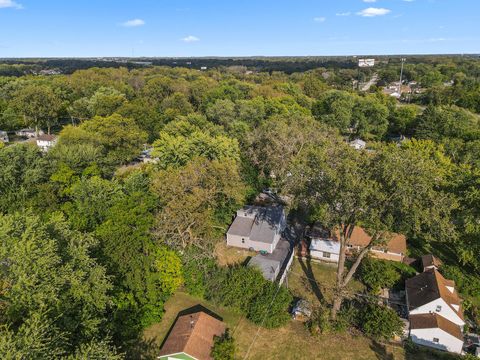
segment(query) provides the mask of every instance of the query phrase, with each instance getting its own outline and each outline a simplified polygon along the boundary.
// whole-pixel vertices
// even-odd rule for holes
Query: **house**
[[[370,251],[370,255],[379,259],[402,262],[405,256],[407,248],[405,235],[393,233],[386,234],[385,244],[373,246]],[[369,245],[372,239],[372,237],[362,228],[357,226],[353,229],[348,247],[348,252],[358,251]],[[336,237],[340,237],[337,231]]]
[[[410,315],[421,314],[436,313],[461,327],[465,325],[461,304],[461,300],[455,289],[455,285],[454,281],[445,279],[437,269],[428,269],[412,278],[406,280],[406,292],[407,304]]]
[[[261,253],[251,258],[247,265],[259,269],[265,279],[273,282],[278,280],[281,285],[285,279],[288,270],[292,264],[294,252],[293,249],[293,245],[287,240],[282,238],[278,242],[275,249],[272,253]]]
[[[340,235],[339,231],[332,232],[317,227],[310,231],[307,235],[311,240],[309,249],[311,257],[325,261],[337,263],[339,259],[340,249],[340,243],[339,241]],[[405,256],[407,248],[405,235],[390,233],[386,235],[386,242],[372,247],[370,250],[370,255],[376,258],[381,259],[402,262]],[[357,226],[353,229],[347,249],[347,254],[351,254],[364,248],[370,244],[372,237],[362,228]]]
[[[163,360],[208,360],[212,359],[211,354],[215,336],[221,336],[226,332],[226,327],[224,323],[216,318],[202,311],[199,311],[195,313],[179,316],[165,341],[157,358]]]
[[[312,258],[319,259],[328,262],[332,262],[336,263],[339,261],[340,247],[340,243],[337,238],[333,238],[328,230],[320,226],[314,226],[308,231],[307,235],[310,240],[309,253]]]
[[[39,135],[36,139],[37,146],[43,151],[46,152],[56,144],[57,140],[58,140],[56,136],[54,135],[44,134],[46,135]]]
[[[349,143],[349,145],[357,150],[365,149],[366,145],[366,142],[360,139],[355,139]]]
[[[434,269],[439,270],[439,269],[442,264],[442,263],[439,259],[434,256],[430,254],[421,257],[421,261],[423,270],[424,271],[431,269]]]
[[[454,281],[446,279],[439,272],[433,264],[431,267],[427,267],[425,271],[406,281],[406,295],[407,307],[409,312],[410,328],[410,336],[413,342],[438,349],[457,353],[461,353],[464,340],[462,328],[465,324],[461,303],[461,299],[455,289],[455,285]]]
[[[5,131],[0,131],[0,142],[4,142],[5,143],[9,142],[9,138],[7,132]]]
[[[236,217],[228,230],[226,235],[227,245],[269,253],[272,253],[275,249],[283,231],[286,225],[286,220],[284,211],[282,206],[278,205],[265,206],[267,207],[253,206],[247,206],[237,211]]]
[[[37,136],[36,131],[35,129],[27,128],[23,129],[21,129],[16,131],[15,134],[18,136],[26,138],[34,138]],[[40,130],[38,131],[38,135],[44,135],[44,131]]]
[[[454,323],[435,313],[428,314],[419,314],[410,316],[410,337],[414,343],[446,351],[461,354],[464,342],[463,338],[463,334],[460,328]]]

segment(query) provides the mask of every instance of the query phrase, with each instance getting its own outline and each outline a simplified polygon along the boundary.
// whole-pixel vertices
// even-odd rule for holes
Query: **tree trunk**
[[[335,294],[331,311],[331,318],[332,320],[336,320],[338,312],[340,311],[344,296],[343,296],[341,292],[340,292],[336,294]]]

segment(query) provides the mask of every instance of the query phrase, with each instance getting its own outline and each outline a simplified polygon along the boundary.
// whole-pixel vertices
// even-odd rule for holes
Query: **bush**
[[[373,304],[370,304],[363,309],[361,316],[361,328],[366,335],[376,340],[381,340],[386,341],[391,339],[396,335],[400,336],[403,332],[403,324],[396,312],[392,309],[387,307]]]
[[[375,293],[379,292],[381,288],[389,288],[396,287],[403,288],[406,279],[415,275],[415,269],[405,264],[391,261],[381,260],[370,258],[366,258],[362,263],[358,273],[359,280],[365,284],[371,292]]]
[[[215,337],[214,343],[211,354],[214,360],[233,360],[235,353],[235,344],[234,340],[230,335],[228,328],[224,335],[219,337]]]
[[[261,325],[267,328],[276,328],[284,325],[289,321],[290,317],[288,310],[293,298],[288,289],[284,287],[278,287],[278,284],[264,280],[264,285],[262,286],[262,290],[248,305],[247,318],[257,325]]]

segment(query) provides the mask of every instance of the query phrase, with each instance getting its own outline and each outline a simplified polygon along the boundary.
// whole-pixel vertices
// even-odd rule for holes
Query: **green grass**
[[[378,344],[361,335],[344,334],[338,335],[323,335],[313,338],[306,329],[303,323],[291,320],[286,326],[276,329],[268,329],[260,328],[246,319],[239,313],[229,308],[215,305],[204,300],[179,291],[165,303],[165,314],[161,323],[152,325],[144,331],[144,340],[139,348],[139,357],[146,359],[155,359],[158,354],[161,345],[179,312],[197,305],[202,305],[222,317],[229,328],[236,344],[236,359],[243,359],[249,350],[248,359],[253,360],[277,359],[284,360],[297,359],[352,360],[382,359],[389,360],[416,360],[416,354],[406,354],[404,350],[398,346]],[[327,303],[331,301],[333,287],[335,283],[335,266],[318,263],[303,263],[295,259],[288,277],[288,286],[295,296],[307,299],[314,303],[320,301]],[[419,352],[418,360],[435,360],[436,356],[426,349]],[[361,291],[363,287],[359,282],[352,281],[350,288],[352,292]],[[320,293],[322,298],[317,298]]]

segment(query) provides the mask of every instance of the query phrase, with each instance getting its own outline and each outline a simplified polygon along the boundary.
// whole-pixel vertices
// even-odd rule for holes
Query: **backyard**
[[[327,360],[356,359],[405,359],[403,349],[399,347],[385,346],[375,343],[361,335],[355,336],[349,334],[339,335],[324,335],[317,337],[312,337],[306,329],[303,323],[291,320],[285,327],[277,329],[268,329],[260,328],[246,319],[242,315],[227,308],[220,307],[182,292],[177,292],[165,305],[165,314],[161,323],[155,324],[144,331],[144,358],[154,358],[175,320],[178,312],[199,305],[206,307],[221,317],[230,329],[236,343],[236,358],[243,360],[249,350],[248,359],[323,359]],[[329,302],[334,281],[334,267],[315,263],[301,263],[295,258],[288,279],[288,285],[295,296],[305,298],[313,302],[320,296]],[[352,283],[352,289],[361,289],[360,283]],[[312,278],[323,285],[314,286]]]

